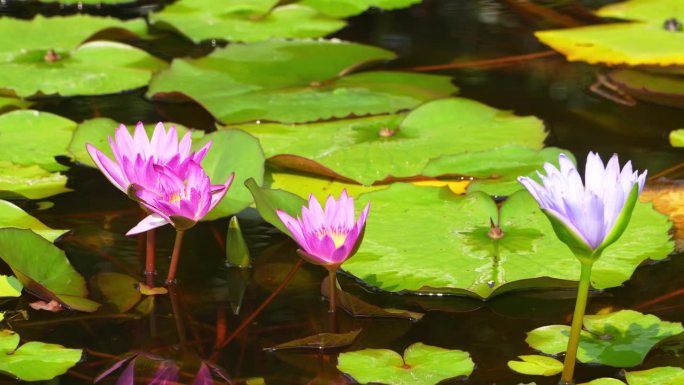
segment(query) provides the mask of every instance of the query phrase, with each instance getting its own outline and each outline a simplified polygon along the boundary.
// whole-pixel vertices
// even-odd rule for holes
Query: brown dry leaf
[[[52,312],[58,312],[64,310],[64,309],[61,305],[61,304],[54,300],[49,301],[51,302],[39,301],[29,303],[29,305],[32,309],[37,310],[44,310]]]
[[[643,202],[652,202],[655,209],[660,212],[668,216],[673,223],[674,231],[673,237],[675,241],[677,251],[680,252],[684,250],[684,180],[671,180],[662,178],[652,182],[648,183],[641,194],[640,199]]]

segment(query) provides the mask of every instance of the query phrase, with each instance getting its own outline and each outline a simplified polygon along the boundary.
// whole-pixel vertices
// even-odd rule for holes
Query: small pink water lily
[[[355,253],[362,238],[370,206],[370,201],[365,207],[355,223],[354,199],[348,196],[346,190],[343,190],[337,201],[331,194],[327,199],[324,210],[315,198],[311,195],[307,206],[302,206],[301,217],[294,218],[281,210],[277,210],[277,214],[281,220],[291,233],[301,248],[300,254],[311,263],[326,266],[338,266]]]
[[[109,181],[126,194],[131,184],[143,185],[148,180],[138,180],[139,173],[134,170],[144,164],[150,162],[156,165],[162,165],[173,169],[182,166],[189,160],[200,163],[211,146],[211,141],[196,152],[191,152],[192,141],[190,132],[186,133],[179,142],[176,126],[171,126],[167,132],[162,122],[157,124],[151,138],[149,138],[142,123],[137,123],[133,136],[124,125],[120,125],[115,132],[114,138],[107,137],[114,156],[114,161],[90,144],[85,144],[90,156]]]
[[[540,174],[542,185],[527,177],[517,178],[538,202],[543,211],[550,219],[559,238],[569,246],[578,257],[587,258],[597,258],[605,247],[616,241],[625,230],[638,196],[643,189],[647,172],[633,171],[631,162],[627,162],[621,171],[617,155],[613,155],[605,167],[598,154],[590,152],[587,159],[584,184],[573,163],[562,153],[559,159],[560,170],[547,162],[544,166],[547,176]]]

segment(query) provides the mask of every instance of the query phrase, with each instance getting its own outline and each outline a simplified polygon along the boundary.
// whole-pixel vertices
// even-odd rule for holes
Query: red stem
[[[151,287],[155,286],[155,281],[154,277],[156,272],[155,265],[155,248],[156,234],[155,229],[150,229],[145,233],[146,239],[146,251],[145,270],[146,284]]]
[[[177,231],[175,240],[174,244],[174,248],[172,253],[170,265],[166,281],[166,284],[169,285],[175,283],[175,280],[179,258],[181,248],[184,234],[184,231]]]

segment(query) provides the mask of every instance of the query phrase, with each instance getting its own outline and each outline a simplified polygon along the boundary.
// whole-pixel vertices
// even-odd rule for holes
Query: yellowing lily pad
[[[538,355],[519,355],[520,361],[510,360],[507,364],[510,369],[518,373],[529,375],[553,376],[559,373],[563,370],[563,363],[551,357]]]
[[[362,384],[371,383],[379,383],[391,385],[434,385],[446,379],[463,376],[469,376],[474,369],[474,364],[468,353],[460,350],[451,350],[419,343],[414,343],[405,350],[403,357],[391,350],[383,349],[366,349],[359,351],[342,353],[338,358],[338,369],[354,378],[358,382]]]
[[[684,383],[684,368],[678,367],[658,367],[640,371],[627,372],[624,374],[629,385],[678,385]]]
[[[665,338],[682,333],[684,329],[681,323],[662,321],[654,315],[647,315],[631,310],[623,310],[614,313],[585,316],[583,321],[585,330],[581,333],[577,357],[579,361],[585,363],[595,363],[618,367],[632,367],[640,364],[652,347]],[[565,351],[567,346],[570,327],[565,325],[553,325],[542,327],[529,332],[526,341],[530,346],[547,354],[557,354]]]
[[[52,173],[36,165],[28,166],[23,166],[15,164],[11,162],[0,160],[0,197],[4,198],[22,196],[31,199],[40,199],[72,190],[66,188],[67,177],[59,173]]]
[[[681,18],[684,13],[684,3],[678,0],[631,0],[605,6],[599,9],[595,14],[604,17],[618,18],[628,20],[635,20],[654,23],[662,26],[665,20],[673,18]]]
[[[24,286],[14,276],[0,275],[0,297],[19,297]]]
[[[580,385],[626,385],[625,383],[619,380],[611,378],[600,378],[588,382],[579,384]]]
[[[674,147],[684,147],[684,129],[679,129],[670,132],[669,137],[670,144]]]
[[[353,70],[365,64],[395,58],[394,53],[374,47],[334,40],[307,40],[285,41],[276,40],[242,45],[234,44],[199,59],[176,59],[169,70],[160,72],[152,81],[147,96],[157,99],[171,99],[181,94],[199,103],[224,124],[266,120],[290,123],[375,114],[385,114],[415,107],[428,100],[447,96],[457,91],[447,76],[394,72],[363,72],[347,75]]]
[[[376,7],[386,10],[390,10],[404,8],[421,2],[421,0],[302,0],[300,4],[308,5],[316,9],[325,14],[336,17],[344,18],[360,14],[367,10],[370,7]]]
[[[12,203],[4,200],[0,200],[0,228],[5,228],[9,227],[18,228],[30,229],[52,242],[69,230],[58,230],[50,228]]]

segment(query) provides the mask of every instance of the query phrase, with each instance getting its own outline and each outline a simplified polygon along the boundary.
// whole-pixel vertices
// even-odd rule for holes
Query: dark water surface
[[[146,351],[177,360],[183,367],[182,383],[190,383],[200,360],[210,357],[219,325],[224,321],[229,334],[274,290],[297,261],[293,244],[261,221],[252,209],[239,214],[254,260],[254,269],[243,271],[226,268],[224,243],[227,220],[200,225],[188,233],[183,248],[175,313],[167,295],[158,298],[154,317],[128,318],[101,317],[75,313],[53,314],[31,313],[31,320],[12,324],[26,340],[38,339],[88,349],[87,360],[58,383],[83,384],[113,362],[111,357],[133,350]],[[654,173],[682,161],[682,151],[670,148],[666,133],[682,126],[684,111],[641,103],[635,107],[621,106],[595,96],[587,90],[601,68],[567,62],[559,55],[502,67],[442,70],[438,72],[453,76],[463,96],[524,115],[535,115],[544,120],[550,133],[546,144],[570,149],[581,161],[590,149],[607,156],[615,152]],[[370,303],[427,312],[420,322],[395,319],[354,319],[340,311],[336,326],[341,332],[363,327],[361,335],[350,349],[387,348],[400,351],[415,342],[469,351],[477,366],[468,384],[554,384],[558,380],[517,375],[506,367],[506,362],[522,354],[535,354],[525,343],[526,332],[542,325],[568,323],[574,302],[574,291],[531,291],[506,294],[486,302],[456,297],[424,297],[373,293],[342,276],[341,285]],[[397,69],[525,54],[548,50],[533,38],[532,31],[557,25],[514,10],[504,1],[426,0],[420,5],[396,12],[370,12],[352,19],[349,27],[335,36],[380,46],[399,52],[401,58],[385,66]],[[267,384],[344,384],[350,382],[335,369],[336,353],[265,352],[263,348],[297,338],[331,330],[326,305],[318,290],[325,271],[305,264],[287,287],[238,338],[219,354],[217,362],[239,383],[250,377],[264,377]],[[74,266],[87,278],[101,271],[130,272],[139,276],[143,269],[140,240],[122,235],[141,218],[136,206],[104,179],[98,171],[75,167],[69,171],[71,192],[48,199],[55,205],[43,210],[27,202],[24,207],[51,227],[73,229],[57,244],[66,251]],[[198,106],[154,103],[145,100],[142,91],[117,96],[41,100],[35,107],[80,121],[102,115],[124,122],[167,120],[202,129],[213,130],[213,118]],[[684,321],[684,309],[681,296],[649,304],[645,303],[684,287],[684,258],[675,255],[668,261],[642,266],[625,286],[592,294],[588,314],[607,308],[638,309],[671,321]],[[207,52],[212,46],[196,47],[170,35],[149,43],[135,43],[165,58]],[[158,232],[158,266],[165,266],[174,235],[168,226]],[[618,369],[578,365],[577,377],[581,382],[619,373]],[[538,1],[586,21],[591,19],[574,1]],[[654,353],[641,368],[666,365],[684,365],[684,359],[665,358]],[[4,10],[28,18],[37,7],[11,5]],[[130,17],[137,11],[114,9],[119,16]],[[588,1],[584,3],[592,8],[610,1]]]

